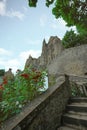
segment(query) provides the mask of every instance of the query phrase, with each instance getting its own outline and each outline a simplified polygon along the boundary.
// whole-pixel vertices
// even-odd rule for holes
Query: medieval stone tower
[[[26,62],[25,65],[25,67],[28,67],[31,63],[34,67],[38,68],[38,67],[42,68],[46,68],[46,66],[50,64],[54,58],[55,59],[63,50],[63,47],[61,43],[61,40],[56,36],[51,36],[47,44],[44,38],[43,43],[41,56],[36,59],[37,58],[32,58],[32,56],[29,56],[29,57]]]

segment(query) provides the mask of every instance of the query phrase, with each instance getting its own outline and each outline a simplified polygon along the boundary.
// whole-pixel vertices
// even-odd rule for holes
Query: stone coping
[[[52,74],[56,76],[55,77],[59,78],[58,79],[62,76],[66,76],[64,75],[68,76],[70,81],[76,81],[83,82],[87,82],[87,75],[80,75],[68,74],[60,73],[56,73],[58,74]]]

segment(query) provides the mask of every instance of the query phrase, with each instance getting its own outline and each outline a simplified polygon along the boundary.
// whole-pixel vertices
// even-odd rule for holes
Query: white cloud
[[[12,9],[10,11],[6,10],[6,0],[2,0],[1,2],[0,0],[0,15],[3,16],[11,17],[15,17],[21,20],[23,20],[24,16],[24,13],[20,12],[21,11],[16,11]]]
[[[13,53],[10,51],[6,50],[2,48],[0,48],[0,56],[3,55],[11,55]]]
[[[21,60],[22,60],[26,61],[28,58],[30,54],[33,58],[37,58],[41,55],[41,51],[39,50],[28,50],[30,51],[25,51],[20,53],[20,56]]]
[[[66,23],[63,19],[59,18],[61,19],[54,19],[51,25],[52,28],[54,29],[65,28],[66,24]]]
[[[5,15],[6,7],[6,3],[5,5],[6,1],[4,0],[2,1],[0,1],[0,15],[3,16]]]
[[[75,33],[76,31],[77,33],[76,28],[75,26],[69,27],[66,26],[67,23],[61,18],[57,19],[54,19],[52,23],[51,21],[52,24],[50,24],[50,27],[55,30],[58,30],[58,36],[62,39],[66,32],[67,31],[71,30],[71,29],[75,31]]]
[[[6,71],[10,68],[14,69],[13,70],[14,73],[20,65],[20,63],[18,59],[12,57],[13,55],[13,53],[12,52],[7,50],[3,48],[0,48],[0,69],[5,69]]]
[[[9,68],[12,68],[12,71],[15,73],[18,68],[20,68],[20,64],[21,64],[18,59],[9,59],[11,60],[7,59],[0,59],[0,69],[5,69],[6,72]]]
[[[10,10],[12,11],[8,11],[6,14],[6,16],[11,17],[15,17],[21,20],[23,20],[24,16],[24,14],[18,11]]]
[[[62,30],[66,30],[66,27],[68,30],[72,28],[72,29],[76,30],[75,26],[71,27],[67,27],[66,24],[68,24],[61,18],[57,19],[54,19],[51,25],[51,28],[56,29]]]
[[[44,13],[40,18],[40,24],[41,26],[45,26],[45,25],[47,22],[47,17]]]
[[[24,12],[27,12],[28,10],[28,8],[24,7],[23,8]]]
[[[41,41],[39,40],[32,40],[28,38],[27,38],[24,40],[26,44],[31,45],[40,45],[41,43]]]
[[[0,69],[5,69],[5,71],[9,70],[9,68],[12,68],[12,72],[14,73],[18,70],[16,69],[22,69],[22,71],[24,67],[22,62],[21,62],[19,58],[10,58],[12,59],[4,58],[0,58]]]
[[[50,38],[50,36],[45,36],[45,40],[47,44]]]
[[[32,50],[21,52],[18,56],[14,57],[15,56],[11,54],[14,54],[9,51],[2,48],[0,48],[0,69],[5,69],[6,72],[9,68],[12,68],[12,72],[15,73],[17,69],[19,69],[23,70],[25,65],[25,63],[27,59],[29,56],[30,54],[33,58],[37,58],[41,55],[41,51],[39,50]]]
[[[5,69],[5,70],[9,70],[7,69],[12,68],[13,72],[17,72],[15,71],[19,68],[20,64],[19,60],[17,59],[12,59],[10,60],[4,62],[6,62]]]
[[[3,48],[0,48],[0,69],[5,69],[6,71],[10,68],[12,68],[13,72],[15,72],[21,65],[20,60],[17,58],[13,58],[13,53],[12,52],[7,50]]]

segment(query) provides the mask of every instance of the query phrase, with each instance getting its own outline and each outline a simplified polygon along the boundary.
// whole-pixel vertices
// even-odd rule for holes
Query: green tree
[[[80,34],[87,34],[87,0],[46,0],[46,6],[50,7],[49,6],[49,5],[54,3],[54,8],[53,6],[52,13],[56,16],[54,17],[59,18],[61,17],[67,22],[67,26],[73,26],[75,25],[77,29]],[[36,5],[38,1],[39,0],[28,0],[30,8],[31,7],[36,7]]]
[[[37,5],[38,0],[28,0],[29,3],[28,3],[30,7],[36,7],[36,3]],[[46,0],[46,4],[45,2],[46,6],[50,7],[48,6],[54,2],[54,0]]]
[[[62,17],[67,23],[67,26],[71,26],[75,25],[79,33],[80,32],[82,34],[83,34],[87,33],[87,0],[56,0],[55,5],[55,6],[52,11],[56,18]]]
[[[73,30],[69,30],[71,31],[67,31],[65,34],[65,35],[62,40],[62,43],[65,48],[68,48],[76,46],[83,44],[87,44],[87,35],[76,34]]]
[[[65,35],[62,40],[62,43],[65,48],[74,47],[76,43],[76,40],[77,34],[73,32],[75,31],[71,30],[69,32],[68,30],[65,34]]]
[[[31,7],[36,7],[37,1],[38,0],[27,0],[29,1],[28,5]]]

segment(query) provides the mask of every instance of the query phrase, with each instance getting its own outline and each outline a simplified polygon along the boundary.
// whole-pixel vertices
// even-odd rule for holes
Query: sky
[[[17,69],[19,69],[23,70],[26,61],[29,56],[30,55],[35,58],[39,57],[41,55],[42,45],[42,44],[44,37],[47,43],[51,35],[52,36],[57,36],[61,39],[62,39],[66,31],[72,29],[67,27],[66,28],[66,24],[61,18],[56,20],[54,15],[52,15],[52,6],[49,7],[51,8],[47,8],[45,5],[45,0],[38,0],[38,3],[36,8],[30,8],[28,5],[28,0],[0,0],[0,69],[5,69],[6,72],[9,68],[12,68],[12,72],[15,73]],[[75,27],[72,28],[75,30]]]

